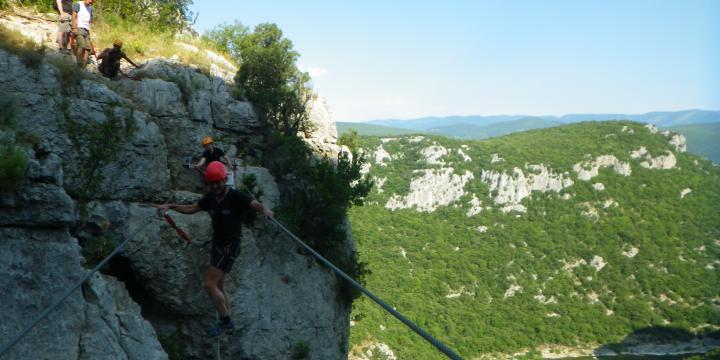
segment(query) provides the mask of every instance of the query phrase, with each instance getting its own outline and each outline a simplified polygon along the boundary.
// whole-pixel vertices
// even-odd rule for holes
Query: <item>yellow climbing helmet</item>
[[[212,137],[208,136],[202,139],[202,145],[205,146],[211,144],[213,144],[214,141],[213,141]]]
[[[120,39],[115,39],[113,43],[114,46],[122,47],[123,43]]]

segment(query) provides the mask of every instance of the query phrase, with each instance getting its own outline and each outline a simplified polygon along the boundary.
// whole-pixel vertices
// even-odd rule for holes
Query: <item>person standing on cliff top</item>
[[[83,0],[73,4],[72,9],[72,31],[76,37],[76,56],[78,64],[83,68],[86,66],[89,54],[96,54],[96,52],[90,36],[90,31],[93,19],[93,6],[94,0]]]
[[[57,37],[58,48],[60,52],[70,51],[70,37],[72,14],[72,0],[55,0],[55,6],[59,13]]]
[[[207,192],[197,203],[188,205],[172,204],[155,205],[161,213],[171,210],[186,214],[193,214],[203,210],[211,214],[213,230],[210,267],[204,275],[204,287],[214,304],[220,316],[218,324],[207,330],[207,336],[216,336],[226,332],[232,332],[236,328],[230,317],[230,298],[224,286],[225,277],[230,271],[241,250],[242,224],[242,216],[251,209],[269,218],[273,217],[273,212],[261,203],[253,199],[249,193],[232,189],[226,186],[226,168],[219,160],[208,163],[204,176]]]

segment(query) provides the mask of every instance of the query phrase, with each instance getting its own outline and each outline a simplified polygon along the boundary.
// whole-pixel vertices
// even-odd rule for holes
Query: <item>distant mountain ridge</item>
[[[466,124],[458,124],[429,129],[428,132],[455,138],[464,139],[483,139],[510,134],[516,132],[545,128],[564,125],[564,123],[557,121],[552,121],[537,117],[525,117],[519,119],[486,125]]]
[[[337,122],[338,133],[342,134],[352,129],[364,136],[393,136],[413,134],[428,134],[439,135],[458,139],[477,140],[490,138],[528,130],[547,128],[573,123],[593,121],[627,120],[643,123],[651,123],[661,128],[683,133],[687,138],[690,152],[706,157],[716,163],[720,163],[720,115],[720,111],[696,110],[670,112],[650,112],[643,114],[570,114],[562,116],[532,116],[514,115],[429,117],[407,120],[377,120],[359,123]]]
[[[529,117],[564,123],[572,123],[595,120],[628,120],[653,124],[664,127],[703,123],[720,122],[720,111],[694,109],[690,110],[659,112],[650,112],[642,114],[570,114],[559,116],[501,115],[483,116],[479,115],[436,117],[427,117],[406,120],[392,119],[386,119],[367,121],[361,123],[424,131],[459,124],[488,125],[513,121]]]

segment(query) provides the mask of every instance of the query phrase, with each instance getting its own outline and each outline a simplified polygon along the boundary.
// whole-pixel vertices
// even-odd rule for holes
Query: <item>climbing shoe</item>
[[[235,329],[235,325],[233,321],[229,320],[224,322],[222,321],[218,322],[217,326],[212,327],[207,330],[207,335],[210,337],[214,337],[219,335],[223,333],[223,332],[232,333]]]

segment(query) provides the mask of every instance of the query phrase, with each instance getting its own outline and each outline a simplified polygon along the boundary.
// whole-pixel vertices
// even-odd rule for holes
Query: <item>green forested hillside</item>
[[[394,139],[362,137],[361,144],[371,162],[370,173],[377,185],[365,206],[351,209],[350,218],[361,259],[369,264],[367,287],[467,358],[498,352],[511,353],[552,345],[579,345],[591,347],[618,342],[636,330],[672,327],[699,332],[716,330],[720,324],[720,170],[708,161],[689,154],[676,152],[666,137],[634,122],[593,122],[525,132],[482,141],[465,141],[434,137],[406,136]],[[372,348],[372,344],[387,344],[398,359],[439,359],[443,357],[419,337],[365,298],[355,301],[350,345],[356,352]]]
[[[714,122],[716,123],[694,124],[671,127],[667,129],[684,135],[687,139],[687,146],[689,152],[700,155],[709,159],[720,165],[720,122]]]

